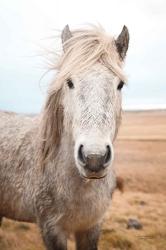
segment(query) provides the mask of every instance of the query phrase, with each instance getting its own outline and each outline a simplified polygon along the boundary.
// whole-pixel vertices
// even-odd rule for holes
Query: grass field
[[[116,191],[113,196],[112,206],[108,212],[103,227],[100,242],[100,250],[129,250],[166,250],[166,111],[150,111],[148,112],[129,112],[123,114],[123,120],[119,135],[115,147],[116,154],[115,161],[115,167],[118,175],[123,177],[125,186],[124,194]],[[5,219],[0,230],[0,250],[44,250],[39,231],[35,225],[15,222]],[[127,229],[127,222],[131,217],[139,220],[143,226],[142,230]],[[72,239],[69,243],[70,249],[74,249]]]

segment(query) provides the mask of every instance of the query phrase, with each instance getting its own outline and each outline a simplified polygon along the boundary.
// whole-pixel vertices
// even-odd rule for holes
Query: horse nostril
[[[104,158],[104,164],[106,164],[110,161],[111,157],[111,150],[109,145],[107,145],[106,148],[106,152]]]
[[[78,157],[79,161],[83,163],[85,166],[86,162],[86,158],[83,151],[83,145],[80,145],[78,152]]]
[[[100,154],[90,154],[86,156],[84,152],[84,146],[81,144],[78,149],[78,159],[80,164],[85,168],[91,171],[92,171],[96,172],[101,170],[107,167],[108,166],[111,159],[112,154],[111,153],[111,148],[108,144],[106,147],[106,150],[104,155]]]

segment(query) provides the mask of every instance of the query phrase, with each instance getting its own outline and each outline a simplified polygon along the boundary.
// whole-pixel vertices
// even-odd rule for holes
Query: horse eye
[[[71,79],[67,79],[67,84],[70,89],[73,89],[74,87],[74,85]]]
[[[123,80],[122,82],[121,80],[120,83],[118,85],[117,89],[120,90],[121,90],[124,84]]]

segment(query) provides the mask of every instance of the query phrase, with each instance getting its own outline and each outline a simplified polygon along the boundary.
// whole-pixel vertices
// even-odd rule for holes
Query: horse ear
[[[117,49],[117,50],[119,54],[121,59],[123,60],[125,57],[128,49],[129,41],[129,35],[128,28],[125,26],[124,26],[120,34],[116,40],[115,42]]]
[[[45,108],[43,114],[41,132],[41,139],[40,158],[40,162],[43,167],[47,161],[55,158],[58,153],[58,150],[60,145],[62,132],[63,130],[63,108],[60,102],[61,102],[61,94],[62,90],[60,89],[55,93],[50,93],[46,102]]]
[[[66,44],[66,41],[70,39],[72,36],[71,32],[69,28],[69,25],[66,25],[63,30],[61,36],[63,47],[64,52],[66,50],[65,46],[66,48],[65,42]]]

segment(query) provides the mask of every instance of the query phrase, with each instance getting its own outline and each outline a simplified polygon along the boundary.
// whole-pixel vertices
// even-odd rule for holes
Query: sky
[[[91,23],[95,24],[100,23],[108,33],[118,36],[124,24],[128,27],[130,34],[130,44],[126,62],[125,71],[128,77],[128,84],[123,90],[123,105],[124,109],[137,109],[166,108],[166,2],[163,0],[104,0],[46,0],[0,0],[0,30],[1,34],[0,39],[0,109],[8,110],[25,113],[37,113],[41,110],[45,97],[47,87],[53,76],[49,74],[42,77],[48,68],[47,52],[51,50],[59,50],[60,46],[60,42],[55,38],[67,23],[73,29]]]

